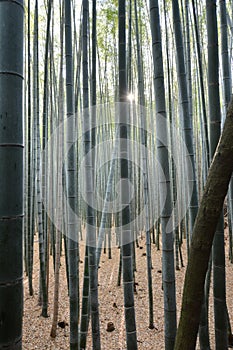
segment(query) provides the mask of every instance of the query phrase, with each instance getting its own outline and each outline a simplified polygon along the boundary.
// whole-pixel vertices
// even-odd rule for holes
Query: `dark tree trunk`
[[[205,278],[208,267],[208,262],[216,229],[220,214],[222,210],[224,199],[227,193],[229,183],[233,169],[233,99],[232,99],[228,110],[226,119],[222,134],[210,168],[206,184],[197,217],[195,222],[189,260],[186,273],[183,294],[182,307],[180,320],[176,338],[175,350],[194,350],[196,345],[196,341],[200,317],[201,306],[202,304]]]
[[[23,127],[23,54],[24,40],[23,36],[24,20],[24,1],[0,1],[0,165],[0,189],[1,193],[0,198],[0,349],[22,350],[22,344],[23,291],[23,219],[24,215],[23,200],[24,191],[23,184],[23,178],[24,174],[23,170],[24,164],[23,158],[24,152]]]

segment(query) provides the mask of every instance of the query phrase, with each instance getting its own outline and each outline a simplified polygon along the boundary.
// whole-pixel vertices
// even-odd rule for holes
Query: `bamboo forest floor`
[[[157,250],[156,246],[152,244],[153,280],[154,314],[154,323],[155,327],[152,331],[148,327],[148,307],[146,253],[145,238],[139,241],[140,248],[136,249],[136,258],[137,270],[136,275],[137,291],[135,294],[135,299],[138,345],[138,350],[142,349],[159,350],[164,349],[164,335],[163,304],[161,252]],[[102,254],[99,272],[99,296],[100,314],[101,344],[103,350],[115,350],[126,349],[124,321],[123,296],[122,286],[118,287],[117,282],[119,259],[119,249],[115,248],[112,251],[112,259],[109,260],[107,254]],[[25,275],[24,288],[24,314],[23,337],[23,350],[30,350],[40,349],[61,350],[69,349],[69,325],[63,329],[57,326],[57,335],[55,339],[50,338],[50,333],[52,321],[53,305],[53,295],[54,279],[52,263],[52,259],[50,256],[49,299],[48,318],[41,317],[41,308],[38,304],[38,284],[39,276],[38,243],[36,240],[35,245],[34,260],[34,296],[29,296],[27,278]],[[58,321],[64,321],[69,323],[69,303],[67,289],[64,254],[61,258],[60,280],[59,313]],[[227,289],[227,301],[232,326],[233,324],[233,267],[226,257]],[[181,304],[182,293],[185,271],[185,267],[176,272],[176,289],[178,317]],[[213,306],[212,290],[211,288],[210,299],[210,325],[211,349],[214,349]],[[84,245],[80,243],[80,296],[81,292],[84,260]],[[113,332],[106,332],[107,322],[113,322],[115,329]],[[87,346],[88,350],[92,349],[90,330],[89,332]],[[186,251],[185,247],[186,241],[183,242],[183,257],[186,266]],[[226,256],[228,255],[228,237],[226,232],[225,238],[226,246]]]

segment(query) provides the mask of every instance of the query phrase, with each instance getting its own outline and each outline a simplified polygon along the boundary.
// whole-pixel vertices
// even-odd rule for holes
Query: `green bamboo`
[[[219,140],[221,130],[221,116],[220,107],[219,84],[219,67],[218,44],[217,16],[216,11],[216,0],[207,0],[206,3],[207,25],[208,45],[208,90],[209,104],[210,126],[210,151],[212,159]],[[213,244],[213,283],[214,303],[215,325],[215,344],[216,350],[227,349],[227,330],[226,307],[225,263],[224,237],[223,214],[222,212],[216,231]]]
[[[10,1],[1,1],[0,4],[0,161],[1,165],[0,170],[0,186],[1,190],[0,203],[0,320],[0,349],[22,350],[23,289],[23,192],[23,154],[24,150],[23,131],[23,62],[24,40],[23,36],[24,30],[24,2],[20,0],[16,2]]]
[[[28,79],[28,104],[27,108],[28,118],[27,146],[28,159],[27,178],[28,182],[27,191],[27,221],[26,225],[27,235],[27,250],[28,260],[27,258],[28,266],[28,273],[29,289],[29,293],[32,297],[33,293],[32,277],[33,267],[33,238],[34,232],[33,223],[32,200],[33,198],[31,188],[34,180],[32,176],[32,148],[31,144],[32,139],[31,120],[31,113],[32,109],[31,106],[31,59],[30,61],[31,53],[31,41],[30,37],[31,33],[30,8],[30,1],[28,1],[28,27],[27,25],[28,31],[28,63],[27,67]]]
[[[197,17],[196,8],[194,0],[192,0],[192,7],[194,22],[195,41],[198,59],[199,78],[200,82],[201,97],[202,107],[203,120],[204,136],[205,151],[206,151],[208,165],[210,163],[210,159],[209,140],[208,125],[206,109],[206,101],[204,87],[203,66],[201,53],[200,32],[199,30]]]
[[[36,153],[37,157],[36,161],[37,183],[36,187],[37,189],[37,200],[38,222],[39,249],[40,273],[40,289],[42,296],[42,317],[48,317],[47,309],[48,307],[48,300],[46,284],[45,256],[45,247],[43,230],[42,207],[41,181],[41,170],[40,166],[41,156],[40,128],[39,107],[39,56],[38,47],[38,1],[35,2],[34,31],[34,52],[35,64],[34,68],[35,72],[34,77],[34,98],[35,110],[34,108],[35,115],[34,117],[36,121],[36,136],[37,140],[36,147]]]
[[[137,58],[138,79],[139,99],[139,105],[140,121],[141,131],[142,155],[143,181],[143,192],[144,198],[145,216],[146,238],[146,249],[147,263],[148,285],[149,311],[149,329],[154,329],[153,304],[152,276],[151,268],[152,266],[151,255],[151,249],[150,226],[150,219],[149,202],[150,198],[148,184],[148,167],[147,144],[147,137],[146,133],[147,127],[145,104],[144,77],[143,64],[141,55],[141,51],[139,35],[139,31],[138,16],[137,7],[138,5],[136,0],[134,0],[135,23],[136,29]]]
[[[165,350],[173,349],[175,340],[176,330],[176,307],[175,284],[174,253],[173,231],[167,233],[167,225],[172,213],[172,209],[171,186],[169,172],[168,141],[168,133],[166,123],[162,123],[166,118],[165,90],[164,85],[163,63],[160,24],[158,0],[150,0],[150,12],[153,54],[154,70],[154,80],[157,118],[156,123],[158,135],[158,139],[160,139],[159,133],[162,132],[163,136],[163,143],[158,141],[158,158],[162,168],[165,178],[165,183],[160,183],[160,195],[161,200],[166,192],[166,199],[161,216],[162,234],[162,247],[163,251],[162,256],[164,302],[165,334]]]
[[[127,93],[126,55],[126,24],[125,19],[126,15],[125,0],[119,0],[118,5],[118,20],[119,70],[119,94],[120,108],[119,112],[120,132],[120,177],[122,181],[121,190],[121,203],[124,208],[121,213],[121,223],[122,265],[123,280],[124,300],[126,335],[127,350],[137,349],[137,339],[136,326],[134,302],[133,271],[132,258],[132,233],[130,225],[130,216],[129,193],[128,185],[124,186],[124,180],[129,180],[128,167],[128,157],[129,153],[127,141],[128,137],[128,125],[127,127],[128,120],[127,116],[128,112],[128,107],[126,103]]]
[[[92,337],[93,347],[97,350],[101,349],[99,323],[98,291],[98,271],[96,261],[96,237],[94,208],[93,189],[93,165],[91,152],[92,142],[90,127],[90,113],[88,109],[89,105],[88,71],[88,22],[89,0],[83,0],[83,94],[84,138],[84,153],[85,161],[84,165],[85,181],[85,191],[88,200],[86,204],[86,220],[87,224],[86,229],[86,243],[88,247],[88,260],[89,266],[90,288],[90,306],[92,330]]]
[[[67,194],[68,206],[67,229],[67,248],[69,271],[69,298],[70,320],[70,350],[78,350],[79,332],[78,333],[79,310],[79,300],[78,296],[79,282],[78,275],[79,271],[78,252],[79,251],[76,212],[76,181],[77,177],[76,172],[77,167],[76,162],[76,153],[74,141],[75,122],[74,103],[73,69],[72,33],[71,18],[71,0],[65,0],[65,44],[66,66],[66,103],[68,127],[67,128],[67,147],[68,151],[67,170]]]
[[[194,172],[192,182],[192,188],[193,188],[190,205],[190,232],[192,233],[194,223],[198,208],[198,200],[197,187],[195,165],[195,159],[193,143],[193,129],[192,122],[189,111],[190,111],[188,95],[188,90],[186,76],[184,57],[183,41],[183,37],[181,28],[180,13],[179,3],[178,0],[172,0],[173,19],[175,39],[176,46],[177,62],[177,71],[179,83],[179,89],[181,98],[182,110],[182,118],[181,122],[184,134],[185,143],[187,148]]]
[[[53,318],[52,325],[50,335],[52,338],[56,338],[56,333],[58,320],[59,304],[59,290],[60,268],[61,245],[62,239],[62,234],[61,230],[62,224],[62,207],[61,209],[62,201],[62,193],[59,192],[57,195],[57,202],[58,200],[57,210],[58,212],[56,220],[58,221],[58,227],[55,231],[54,244],[54,275],[55,273],[54,284]],[[60,20],[61,24],[60,29],[61,51],[60,66],[59,89],[58,105],[59,121],[61,124],[63,121],[64,112],[63,103],[64,99],[63,78],[63,66],[64,58],[63,60],[64,44],[64,3],[62,0],[61,9],[61,13]],[[64,139],[63,135],[58,135],[57,145],[52,145],[57,147],[57,184],[58,188],[62,188],[62,161],[61,163],[63,152]],[[54,179],[53,175],[51,179]],[[52,204],[55,206],[55,203]]]
[[[52,13],[53,0],[48,0],[47,24],[46,31],[45,45],[44,68],[43,95],[43,102],[42,113],[43,117],[42,134],[42,149],[45,149],[48,138],[48,107],[49,99],[48,94],[49,72],[48,67],[49,69],[49,59],[50,39],[50,28]],[[44,206],[42,202],[42,218],[43,222],[42,229],[43,227],[44,253],[45,274],[42,278],[46,278],[46,282],[42,281],[41,280],[42,284],[46,283],[46,292],[48,295],[48,284],[49,276],[48,271],[49,267],[48,252],[48,218]],[[48,165],[48,161],[47,156],[42,158],[41,181],[41,194],[43,199],[47,202],[48,190],[47,192],[48,184],[48,180],[46,174],[47,169]]]

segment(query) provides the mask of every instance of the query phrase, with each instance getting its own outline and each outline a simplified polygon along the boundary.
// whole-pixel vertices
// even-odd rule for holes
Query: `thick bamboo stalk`
[[[24,27],[24,1],[20,0],[16,2],[10,1],[0,1],[0,165],[0,187],[1,191],[0,200],[0,313],[0,349],[22,350],[23,289],[23,215],[23,167],[24,163],[23,158],[24,151],[23,130],[23,61],[24,41],[23,37]]]

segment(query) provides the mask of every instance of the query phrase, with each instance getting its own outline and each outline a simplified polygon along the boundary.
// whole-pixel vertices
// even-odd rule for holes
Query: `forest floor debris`
[[[24,313],[23,336],[23,350],[47,349],[52,350],[69,350],[69,302],[67,290],[65,263],[64,254],[61,258],[60,280],[59,313],[57,332],[57,337],[53,340],[50,336],[52,322],[54,278],[52,257],[50,257],[49,298],[48,318],[41,317],[41,308],[38,304],[39,278],[38,242],[35,242],[33,283],[34,289],[34,296],[29,295],[27,278],[25,275],[24,286]],[[137,252],[135,280],[135,300],[138,346],[138,350],[160,350],[164,349],[164,331],[163,304],[161,251],[158,251],[155,245],[152,245],[153,283],[154,313],[154,329],[148,329],[148,308],[146,250],[145,241],[143,238],[139,243],[141,250],[137,247]],[[107,254],[102,253],[99,274],[99,304],[100,318],[101,340],[102,350],[126,350],[124,313],[123,302],[123,291],[122,286],[117,286],[117,281],[120,249],[113,248],[112,253],[112,259],[108,259]],[[227,303],[231,322],[233,322],[233,276],[232,271],[233,267],[226,255],[227,297]],[[182,291],[185,273],[185,267],[176,272],[176,281],[177,311],[178,317],[181,305]],[[214,328],[213,307],[212,288],[210,294],[210,335],[212,347],[214,350]],[[84,264],[80,264],[80,297],[82,294],[82,281]],[[89,326],[89,331],[87,345],[87,350],[92,350],[91,334]],[[84,245],[82,241],[80,244],[80,259],[84,262]],[[183,255],[186,266],[186,250],[184,241],[183,248]],[[111,331],[107,331],[108,327],[113,324]],[[228,245],[228,236],[226,232],[226,245]]]

